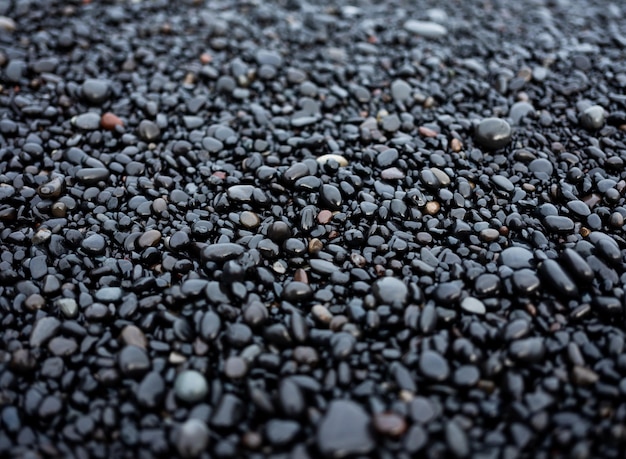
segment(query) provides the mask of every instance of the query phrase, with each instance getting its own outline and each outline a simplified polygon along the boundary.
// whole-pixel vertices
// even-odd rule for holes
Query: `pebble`
[[[100,126],[100,121],[101,117],[96,113],[92,112],[89,112],[78,115],[72,119],[72,123],[78,128],[82,130],[88,131],[97,130]]]
[[[557,261],[548,259],[540,263],[538,271],[541,276],[561,294],[570,297],[577,297],[579,292],[577,285],[560,265]]]
[[[106,112],[101,116],[100,124],[103,129],[110,130],[114,130],[117,126],[123,127],[124,123],[122,119],[110,112]]]
[[[106,241],[101,235],[97,234],[92,234],[86,238],[81,242],[81,246],[88,254],[97,255],[103,253],[106,247]]]
[[[139,123],[138,128],[138,133],[141,138],[146,141],[151,142],[157,140],[160,136],[161,132],[159,126],[153,122],[149,120],[144,119]]]
[[[209,391],[209,387],[206,378],[200,372],[193,370],[184,370],[177,375],[174,385],[174,392],[177,398],[185,402],[193,403],[202,401],[207,395]]]
[[[521,247],[511,247],[502,251],[499,258],[499,262],[504,265],[510,268],[514,269],[531,268],[534,257],[533,253],[526,249]]]
[[[65,317],[70,318],[75,318],[78,314],[78,305],[75,299],[69,298],[62,298],[55,301],[55,305],[62,313]]]
[[[460,306],[464,311],[475,314],[482,315],[486,313],[486,308],[483,302],[476,298],[468,296],[461,301]]]
[[[605,115],[604,108],[598,105],[592,105],[583,111],[580,116],[580,122],[582,126],[586,129],[591,130],[596,130],[600,129],[604,126],[605,120]]]
[[[446,36],[448,32],[446,28],[438,23],[426,21],[422,21],[410,19],[404,23],[404,29],[411,33],[422,36],[426,38],[434,39],[439,38]]]
[[[485,148],[495,150],[503,148],[510,144],[512,139],[512,130],[510,125],[505,120],[498,118],[485,118],[476,126],[475,135],[476,141]]]
[[[410,2],[341,4],[333,8],[308,2],[222,2],[208,10],[190,0],[180,9],[165,2],[20,2],[0,0],[0,342],[0,457],[268,457],[272,458],[353,457],[514,457],[531,453],[541,457],[622,457],[626,420],[624,255],[626,84],[619,6],[597,2],[536,2],[530,8],[505,1],[486,9],[464,2],[418,9]]]
[[[419,368],[421,373],[430,380],[439,382],[444,381],[450,376],[450,369],[448,363],[440,353],[426,349],[426,351],[422,352],[419,359]]]
[[[338,154],[325,154],[316,158],[316,160],[320,165],[324,165],[332,161],[336,162],[340,167],[347,167],[349,163],[347,159],[343,156]]]
[[[110,86],[109,82],[105,80],[95,79],[91,78],[84,81],[81,87],[82,97],[89,103],[95,105],[100,105],[107,100],[109,96]]]
[[[408,302],[409,292],[407,286],[399,279],[392,277],[384,277],[377,280],[372,286],[372,292],[380,304],[387,304],[395,308],[401,308]]]
[[[329,405],[319,424],[316,435],[316,443],[321,454],[325,457],[339,458],[368,454],[375,449],[375,442],[370,429],[371,418],[361,406],[350,400],[333,400]]]
[[[202,420],[194,418],[190,418],[178,428],[176,439],[176,446],[178,454],[183,458],[194,458],[199,456],[208,448],[210,440],[210,432],[208,427]]]
[[[30,346],[34,348],[40,347],[47,343],[57,333],[61,326],[61,322],[54,317],[48,316],[41,318],[36,321],[32,329],[29,340]]]
[[[118,362],[121,372],[125,375],[133,377],[142,376],[150,370],[151,366],[151,362],[145,350],[139,347],[132,345],[126,345],[120,352],[118,356]]]
[[[512,342],[509,348],[509,351],[512,357],[517,360],[526,363],[538,363],[543,360],[546,350],[543,338],[533,337],[517,340]]]

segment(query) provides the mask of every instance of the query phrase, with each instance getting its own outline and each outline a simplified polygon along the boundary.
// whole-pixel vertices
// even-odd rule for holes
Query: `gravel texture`
[[[0,0],[0,458],[394,458],[626,458],[626,204],[626,5],[598,0],[329,2],[297,0],[115,1]]]

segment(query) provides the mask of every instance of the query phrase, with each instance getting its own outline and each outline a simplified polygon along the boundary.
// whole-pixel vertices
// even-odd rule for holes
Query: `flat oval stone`
[[[106,181],[110,176],[110,171],[105,168],[83,168],[78,170],[76,174],[76,178],[82,183],[86,185],[94,185],[101,181]]]
[[[517,340],[512,342],[509,347],[509,352],[514,359],[520,361],[527,363],[537,363],[543,360],[545,353],[545,346],[543,338],[535,337]]]
[[[323,457],[340,458],[356,455],[364,455],[369,453],[375,448],[375,442],[370,429],[370,417],[361,406],[349,400],[333,400],[329,405],[327,410],[319,424],[316,436],[316,442],[319,450]]]
[[[228,198],[234,201],[241,202],[251,202],[255,189],[255,187],[251,185],[235,185],[228,188],[227,193]]]
[[[483,302],[476,298],[472,297],[466,297],[460,302],[460,307],[467,312],[475,314],[482,315],[486,313],[486,308]]]
[[[336,187],[332,185],[328,184],[323,184],[320,190],[320,195],[321,199],[330,209],[335,210],[340,210],[342,203],[342,198],[340,190]]]
[[[552,163],[546,159],[542,158],[538,158],[530,162],[528,168],[533,174],[537,178],[541,180],[547,180],[552,174],[554,169]]]
[[[176,397],[183,401],[191,403],[198,402],[204,399],[208,393],[209,389],[206,378],[200,372],[193,370],[185,370],[177,375],[174,385],[174,390]]]
[[[82,241],[81,246],[87,253],[92,254],[99,254],[103,252],[106,247],[106,241],[102,235],[96,234],[92,234],[86,238]]]
[[[486,148],[495,150],[506,147],[512,140],[512,131],[510,125],[505,120],[498,118],[486,118],[477,125],[475,132],[476,141],[481,145]]]
[[[302,282],[296,281],[292,281],[287,284],[284,289],[282,295],[285,300],[290,301],[301,301],[310,298],[313,292],[311,288],[308,284]]]
[[[529,269],[521,269],[514,272],[512,277],[513,283],[518,292],[526,295],[530,294],[538,289],[540,285],[540,281],[536,274],[533,270]]]
[[[420,372],[428,379],[439,382],[444,381],[450,376],[450,370],[448,362],[442,355],[437,352],[429,350],[425,350],[420,356],[419,365]]]
[[[579,217],[584,218],[590,215],[591,211],[588,205],[584,202],[580,200],[572,200],[568,201],[566,205],[568,209]]]
[[[95,292],[95,297],[98,301],[106,303],[111,302],[117,302],[121,300],[123,296],[123,292],[122,288],[118,287],[102,287]]]
[[[84,81],[81,87],[82,97],[88,102],[92,104],[97,105],[101,104],[107,100],[109,95],[110,85],[108,81],[99,79],[88,79]]]
[[[573,249],[569,248],[565,248],[561,254],[561,258],[568,269],[578,280],[585,282],[592,282],[595,277],[593,270],[581,255]]]
[[[498,260],[500,264],[507,266],[512,269],[532,268],[531,263],[534,257],[533,253],[526,249],[521,247],[509,247],[501,252],[500,256]]]
[[[557,261],[549,259],[540,263],[538,270],[539,274],[549,283],[558,290],[558,292],[566,296],[573,297],[578,297],[578,288],[576,284],[563,269]]]
[[[78,128],[82,130],[97,130],[100,126],[100,121],[101,117],[98,113],[88,112],[75,116],[72,120],[72,124]]]
[[[404,29],[409,32],[418,35],[422,36],[426,38],[433,38],[431,39],[440,38],[446,36],[448,32],[445,27],[437,23],[429,21],[424,21],[409,19],[404,24]]]
[[[220,262],[236,258],[241,255],[244,251],[244,247],[240,245],[233,243],[219,243],[217,244],[212,244],[208,246],[203,250],[202,254],[204,258],[210,261],[216,261]]]
[[[481,275],[477,277],[475,282],[474,287],[476,294],[481,297],[484,297],[492,295],[496,295],[500,290],[500,278],[494,274],[487,273]]]
[[[547,229],[553,232],[558,233],[569,233],[573,231],[575,226],[573,221],[569,218],[564,216],[554,215],[549,215],[544,219],[544,223]]]
[[[158,245],[161,239],[161,232],[157,230],[148,230],[142,234],[139,238],[136,243],[139,248],[154,247]]]
[[[400,280],[394,277],[387,276],[379,279],[372,284],[372,291],[379,304],[386,304],[396,308],[402,308],[408,300],[409,291],[407,286]]]

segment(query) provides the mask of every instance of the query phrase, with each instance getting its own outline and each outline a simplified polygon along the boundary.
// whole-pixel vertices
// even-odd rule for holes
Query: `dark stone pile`
[[[598,0],[440,2],[318,1],[118,1],[0,0],[0,457],[151,458],[155,457],[274,458],[624,458],[626,453],[626,241],[624,232],[626,180],[626,6]]]

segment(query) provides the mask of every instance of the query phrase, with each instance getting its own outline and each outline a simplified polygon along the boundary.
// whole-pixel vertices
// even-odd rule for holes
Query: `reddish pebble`
[[[427,137],[435,137],[439,134],[437,132],[431,129],[424,126],[420,126],[418,129],[419,132],[422,136]]]
[[[111,112],[107,112],[102,115],[101,120],[101,124],[102,128],[109,130],[114,130],[118,126],[123,126],[124,124],[122,120]]]
[[[298,268],[295,272],[294,277],[294,281],[302,282],[308,284],[309,281],[308,276],[305,270],[301,268]]]
[[[202,64],[209,64],[211,61],[212,63],[212,56],[208,53],[202,53],[200,56],[200,60]]]
[[[318,214],[317,218],[319,223],[321,224],[325,224],[329,223],[332,218],[332,212],[328,210],[323,210]]]
[[[381,434],[395,437],[399,437],[406,431],[407,425],[405,420],[400,416],[394,413],[388,412],[383,412],[374,416],[373,423],[376,430]]]

